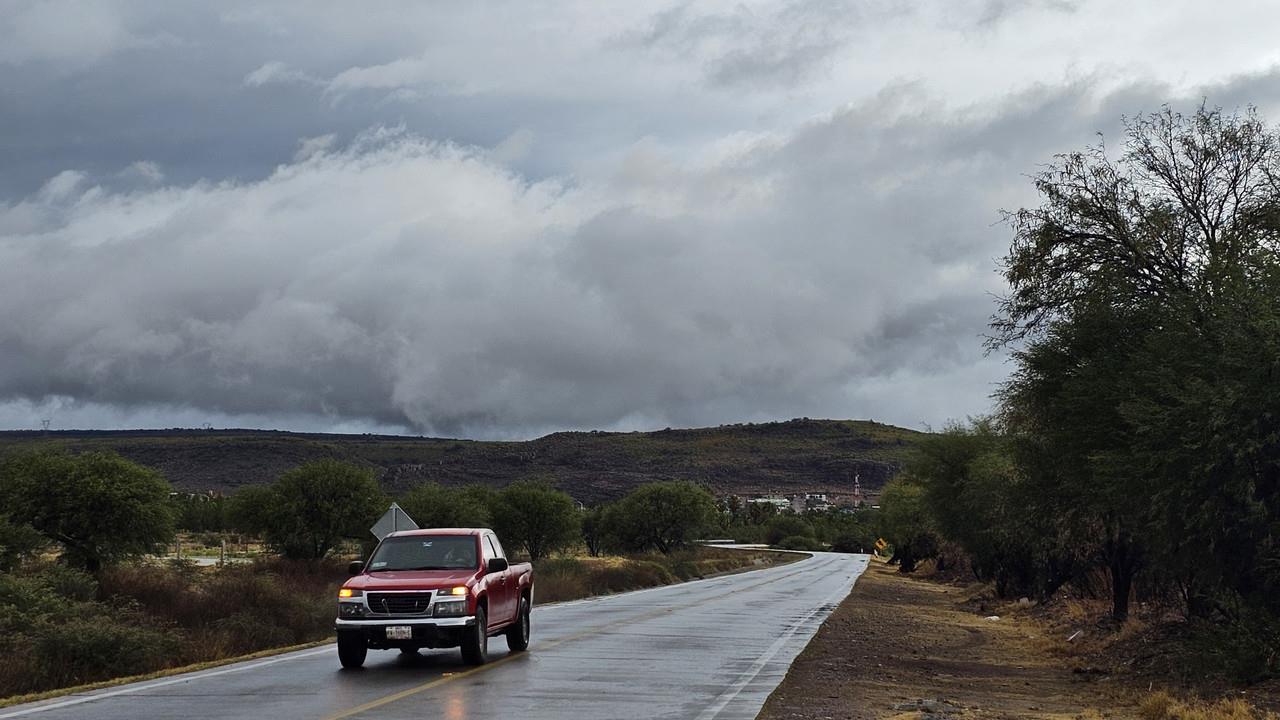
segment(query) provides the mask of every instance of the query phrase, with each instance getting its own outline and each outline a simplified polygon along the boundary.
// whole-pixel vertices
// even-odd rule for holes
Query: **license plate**
[[[403,640],[412,639],[412,626],[387,626],[385,629],[385,635],[388,640]]]

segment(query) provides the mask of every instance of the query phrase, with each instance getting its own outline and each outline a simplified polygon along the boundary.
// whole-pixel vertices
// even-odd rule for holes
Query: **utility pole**
[[[42,432],[47,435],[51,423],[51,419],[47,418],[41,420]]]

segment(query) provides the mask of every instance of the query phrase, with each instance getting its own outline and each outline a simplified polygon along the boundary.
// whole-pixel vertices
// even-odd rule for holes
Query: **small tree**
[[[582,514],[581,519],[582,536],[589,554],[595,558],[603,554],[607,541],[607,508],[602,506],[589,509]]]
[[[636,551],[654,549],[666,554],[687,544],[715,522],[716,510],[713,495],[699,485],[685,481],[670,481],[647,484],[635,490],[617,504],[611,513],[618,541],[626,549]]]
[[[286,557],[292,559],[316,559],[324,557],[342,537],[362,537],[382,511],[386,502],[371,470],[339,461],[326,459],[310,462],[283,474],[271,488],[272,497],[261,496],[267,500],[269,512],[259,517],[259,522],[265,522],[265,539]]]
[[[522,548],[531,560],[536,561],[555,551],[573,545],[580,536],[580,517],[574,501],[570,496],[553,488],[547,483],[537,480],[516,482],[503,489],[498,495],[493,510],[495,528],[506,544]]]
[[[227,506],[228,524],[236,531],[251,535],[264,535],[272,524],[277,507],[277,496],[273,487],[266,485],[248,485],[240,488],[229,498]]]
[[[901,573],[913,573],[919,561],[935,556],[938,544],[923,498],[923,488],[900,476],[886,485],[880,497],[881,511],[880,517],[882,534],[893,546],[894,553],[891,562],[897,562]]]
[[[18,456],[5,463],[0,472],[0,487],[12,518],[21,518],[26,525],[62,546],[62,559],[73,566],[96,572],[105,564],[153,552],[172,538],[174,525],[169,497],[170,486],[157,472],[111,453],[88,453],[80,455],[52,452],[43,452]]]
[[[446,528],[451,527],[488,527],[492,521],[488,503],[480,499],[477,493],[443,486],[436,483],[425,483],[409,491],[398,503],[420,527]]]

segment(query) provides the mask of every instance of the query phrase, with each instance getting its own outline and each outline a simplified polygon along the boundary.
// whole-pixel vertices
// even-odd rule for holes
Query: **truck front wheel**
[[[367,655],[368,647],[362,632],[339,632],[337,636],[338,653],[341,664],[344,668],[356,669],[362,667]]]
[[[472,665],[483,665],[487,660],[487,645],[488,641],[486,612],[484,606],[478,606],[476,611],[474,627],[467,633],[461,645],[461,650],[464,661]]]

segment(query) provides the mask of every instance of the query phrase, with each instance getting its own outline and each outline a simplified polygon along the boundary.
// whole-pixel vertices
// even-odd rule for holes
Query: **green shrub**
[[[288,627],[280,625],[268,618],[263,617],[252,610],[244,610],[228,617],[221,618],[212,623],[213,636],[217,638],[216,651],[219,655],[226,656],[245,654],[273,647],[280,647],[294,644],[300,641],[298,634]],[[332,622],[332,618],[327,618],[328,622]]]
[[[1199,621],[1194,624],[1187,646],[1190,651],[1187,668],[1191,674],[1215,677],[1226,677],[1239,682],[1252,683],[1280,676],[1280,620],[1248,607],[1234,620],[1217,622]]]
[[[41,571],[40,578],[41,584],[51,592],[59,596],[78,602],[88,602],[94,600],[98,591],[98,583],[91,574],[86,572],[62,565],[51,565]]]
[[[822,545],[816,538],[795,535],[784,538],[774,546],[780,549],[804,551],[816,551],[824,549]]]
[[[771,545],[776,545],[786,538],[795,536],[814,537],[814,529],[812,525],[800,517],[792,515],[781,515],[770,520],[766,526],[765,533],[765,542]]]
[[[675,576],[681,580],[687,580],[702,577],[703,574],[700,570],[698,564],[691,560],[683,559],[672,564],[671,571]]]
[[[669,570],[656,562],[641,560],[630,560],[620,566],[607,566],[589,575],[588,580],[588,588],[592,595],[613,593],[671,584],[677,580]]]
[[[868,552],[874,547],[874,543],[867,543],[864,537],[850,534],[843,534],[836,537],[832,542],[831,551],[845,553],[863,553]]]
[[[71,619],[67,621],[41,625],[33,629],[27,659],[30,671],[27,687],[5,688],[10,692],[26,692],[148,672],[164,667],[175,654],[180,644],[178,636],[160,629],[138,627],[118,622],[107,616]]]

